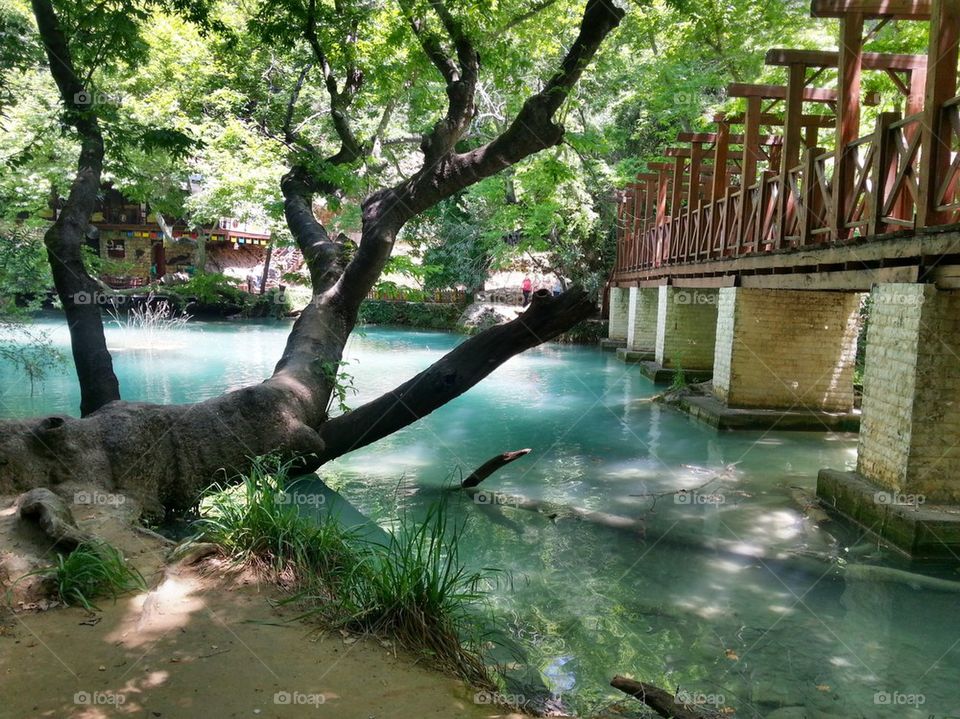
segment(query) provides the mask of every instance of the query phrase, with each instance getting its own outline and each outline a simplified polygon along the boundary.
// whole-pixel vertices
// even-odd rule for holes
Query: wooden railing
[[[673,265],[864,238],[918,228],[919,203],[923,201],[921,166],[924,137],[947,146],[946,160],[931,174],[934,221],[926,226],[940,226],[960,223],[960,95],[943,104],[939,134],[923,135],[923,113],[902,118],[899,113],[881,113],[874,132],[844,146],[844,156],[853,169],[853,187],[835,211],[834,183],[835,153],[821,148],[805,149],[801,164],[782,174],[766,169],[751,187],[730,187],[724,196],[691,209],[682,203],[674,216],[644,217],[636,211],[646,205],[624,194],[618,220],[618,253],[615,276]]]

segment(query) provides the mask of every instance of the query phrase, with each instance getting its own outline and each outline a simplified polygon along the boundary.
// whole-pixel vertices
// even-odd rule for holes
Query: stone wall
[[[630,287],[629,292],[629,309],[627,339],[627,349],[635,351],[652,351],[656,345],[659,291],[657,287],[646,288]]]
[[[672,368],[678,365],[685,369],[710,370],[714,364],[718,291],[714,289],[688,289],[662,285],[659,289],[656,350],[656,361],[664,367]]]
[[[613,287],[609,291],[609,339],[616,340],[626,340],[629,314],[629,292],[628,288]]]
[[[960,501],[960,306],[960,292],[937,291],[933,286],[914,284],[887,284],[877,286],[872,293],[866,352],[863,408],[857,470],[868,479],[882,487],[904,493],[923,495],[927,501]]]
[[[852,410],[854,402],[853,382],[861,296],[857,293],[733,288],[721,288],[718,308],[717,337],[714,367],[714,393],[732,407],[804,409],[846,412]]]

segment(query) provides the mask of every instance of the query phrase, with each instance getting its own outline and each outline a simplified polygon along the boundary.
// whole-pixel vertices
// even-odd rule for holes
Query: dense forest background
[[[715,112],[739,109],[724,93],[728,82],[784,82],[784,69],[764,67],[763,56],[768,47],[827,48],[836,46],[836,23],[811,19],[805,0],[631,0],[623,23],[558,115],[567,132],[563,143],[448,198],[406,226],[402,238],[423,259],[420,267],[396,257],[391,270],[412,273],[426,288],[476,287],[487,273],[534,253],[547,253],[551,269],[595,291],[603,284],[614,256],[612,190],[658,157],[679,131],[709,130]],[[201,227],[223,216],[265,223],[279,243],[292,242],[283,215],[280,179],[305,146],[331,155],[336,151],[325,68],[316,66],[300,31],[304,2],[262,3],[238,0],[206,5],[104,2],[94,4],[72,1],[56,3],[65,22],[83,32],[75,60],[89,79],[89,99],[102,125],[106,146],[104,179],[130,197]],[[372,150],[350,163],[322,168],[338,190],[319,199],[334,231],[354,232],[360,227],[359,199],[377,187],[410,175],[418,165],[420,136],[443,110],[443,83],[393,3],[357,3],[353,12],[338,12],[339,3],[317,6],[319,42],[338,48],[328,59],[331,77],[349,68],[362,74],[363,90],[348,109],[356,136]],[[78,146],[73,129],[65,124],[28,1],[2,0],[0,7],[0,267],[0,294],[7,299],[51,286],[41,240],[44,210],[67,192],[75,172]],[[482,66],[476,119],[460,146],[477,146],[501,133],[565,48],[580,18],[580,1],[462,0],[451,5],[476,41]],[[870,43],[872,50],[914,52],[924,48],[923,29],[915,22],[884,27]],[[867,72],[864,89],[881,92],[882,104],[864,113],[865,128],[879,111],[897,108],[902,100],[888,77]],[[326,42],[352,30],[361,38],[351,46]],[[190,177],[202,182],[199,193],[182,192]],[[817,83],[828,86],[836,79],[826,72]],[[15,311],[7,300],[4,317]]]

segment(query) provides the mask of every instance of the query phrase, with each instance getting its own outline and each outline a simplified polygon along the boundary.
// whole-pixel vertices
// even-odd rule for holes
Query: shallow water
[[[453,512],[467,521],[465,558],[474,567],[497,567],[506,573],[492,593],[494,609],[509,633],[523,643],[545,683],[584,714],[617,698],[606,685],[615,673],[628,674],[736,709],[736,717],[765,717],[781,706],[805,706],[835,717],[960,717],[960,594],[923,591],[898,583],[843,579],[842,569],[809,555],[838,554],[854,562],[897,565],[900,561],[829,521],[821,527],[803,513],[820,467],[846,468],[855,464],[856,438],[852,435],[771,432],[717,433],[672,410],[645,402],[656,390],[634,369],[595,349],[546,346],[513,359],[474,389],[410,428],[324,467],[323,477],[363,511],[386,525],[402,511],[421,514],[451,483],[500,451],[531,447],[532,453],[486,481],[485,504],[453,492]],[[196,323],[182,330],[152,337],[108,327],[108,338],[125,399],[189,403],[266,378],[283,349],[286,324]],[[369,329],[351,339],[347,354],[359,391],[351,406],[374,397],[428,365],[462,338],[440,333]],[[31,397],[29,384],[0,364],[0,411],[5,417],[76,411],[79,399],[71,369],[46,379]],[[567,516],[564,506],[632,519],[633,529],[616,529]],[[519,497],[550,503],[546,515],[510,506]],[[57,343],[68,349],[64,325],[46,321]],[[656,494],[694,489],[686,496]]]

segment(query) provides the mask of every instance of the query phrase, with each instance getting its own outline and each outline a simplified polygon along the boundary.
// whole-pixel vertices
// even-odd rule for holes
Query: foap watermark
[[[475,693],[474,698],[474,703],[480,705],[490,705],[494,704],[499,705],[515,707],[524,707],[527,703],[527,699],[523,695],[517,694],[506,694],[498,692],[493,692],[482,690]]]
[[[273,701],[275,705],[292,706],[309,706],[318,707],[326,702],[324,693],[307,693],[296,691],[291,692],[285,691],[281,691],[274,694]]]
[[[124,694],[107,691],[79,691],[74,694],[73,701],[75,705],[90,706],[120,706],[125,703],[126,699]]]
[[[724,99],[716,94],[693,91],[681,91],[673,94],[673,101],[675,105],[702,108],[715,104]]]
[[[74,103],[78,105],[88,106],[101,105],[111,105],[120,106],[126,97],[121,93],[82,90],[74,94]]]
[[[674,503],[680,505],[719,505],[725,503],[725,495],[718,493],[703,493],[696,491],[681,490],[674,495]]]
[[[83,291],[75,293],[72,297],[74,305],[120,305],[127,301],[127,297],[123,295],[114,295],[101,292],[88,292]]]
[[[876,492],[874,495],[874,503],[880,505],[918,507],[926,503],[926,497],[922,494],[916,494],[897,492]]]
[[[674,700],[676,704],[686,705],[705,706],[717,708],[722,707],[726,704],[725,696],[721,694],[694,692],[682,689],[676,693]]]
[[[903,292],[896,292],[882,291],[873,295],[871,301],[876,304],[882,304],[900,306],[917,306],[923,303],[924,297],[923,293]]]
[[[674,294],[674,303],[680,305],[715,305],[718,301],[718,297],[717,293],[711,293],[693,290],[689,291],[688,290],[679,291]]]
[[[74,504],[79,505],[108,506],[118,506],[123,505],[126,501],[125,495],[121,494],[111,493],[96,491],[79,491],[74,494]]]
[[[308,493],[282,490],[277,493],[276,499],[278,504],[285,505],[308,506],[319,507],[325,505],[326,498],[323,494]]]
[[[926,700],[924,694],[902,693],[898,691],[889,692],[885,691],[880,691],[874,693],[874,704],[885,706],[922,706]]]
[[[473,501],[477,504],[503,506],[511,506],[518,508],[520,504],[521,498],[516,496],[497,492],[485,491],[480,490],[473,495]]]

